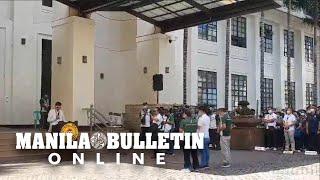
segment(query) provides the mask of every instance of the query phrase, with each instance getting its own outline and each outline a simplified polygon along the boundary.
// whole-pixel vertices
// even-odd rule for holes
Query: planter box
[[[231,149],[242,150],[253,150],[255,146],[264,146],[264,140],[265,130],[260,128],[252,127],[235,127],[237,128],[233,128],[231,132]]]
[[[234,124],[238,127],[255,127],[259,124],[261,123],[261,119],[257,118],[255,117],[257,116],[251,115],[238,115],[240,116],[235,116],[234,119]]]

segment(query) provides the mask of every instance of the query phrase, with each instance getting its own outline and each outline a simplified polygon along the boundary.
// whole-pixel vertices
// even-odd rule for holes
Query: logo
[[[183,149],[203,149],[204,145],[204,133],[158,133],[156,138],[154,138],[152,133],[145,133],[145,138],[142,140],[140,133],[111,133],[96,132],[89,136],[89,133],[83,132],[79,133],[77,126],[73,122],[68,122],[62,126],[60,133],[44,133],[38,132],[32,133],[28,132],[24,133],[16,133],[16,149],[30,149],[35,150],[39,149],[66,150],[70,149],[74,150],[78,149],[83,151],[92,149],[92,148],[100,151],[107,150],[115,150],[119,149],[126,150],[132,149],[147,150],[168,150],[170,147],[170,141],[174,142],[173,143],[172,149],[180,149],[180,140],[184,141]],[[62,158],[59,153],[52,152],[48,157],[49,163],[55,165],[59,164]],[[85,152],[79,153],[72,153],[73,164],[84,164],[84,160]],[[135,164],[139,163],[144,165],[144,152],[140,152],[140,156],[134,152],[132,154],[132,163]],[[160,152],[155,153],[156,165],[165,164],[164,158],[166,153]],[[96,156],[97,164],[103,164],[100,152],[96,152]],[[120,159],[121,155],[118,151],[116,154],[116,163],[120,164]]]
[[[70,133],[72,134],[72,138],[73,140],[77,140],[79,136],[79,131],[77,127],[74,123],[70,122],[69,122],[64,125],[63,126],[61,129],[61,133]]]
[[[107,138],[105,134],[101,132],[95,132],[95,134],[94,132],[90,138],[90,143],[92,147],[96,149],[100,149],[104,148],[107,144]]]

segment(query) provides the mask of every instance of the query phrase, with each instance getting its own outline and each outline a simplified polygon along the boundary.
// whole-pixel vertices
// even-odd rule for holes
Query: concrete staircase
[[[47,161],[47,159],[50,153],[60,151],[58,150],[22,150],[16,149],[16,136],[15,132],[30,132],[34,131],[30,129],[19,130],[5,129],[4,130],[0,128],[0,164],[9,163],[17,163],[30,162]],[[117,133],[124,132],[128,132],[127,130],[122,127],[110,127],[102,129],[106,132],[112,132]],[[76,150],[76,152],[98,152],[94,149],[89,149],[91,150]],[[80,129],[80,132],[89,132],[87,131],[81,131]],[[60,152],[63,153],[64,151]],[[71,151],[66,152],[67,153]]]
[[[16,137],[15,132],[0,132],[0,164],[2,163],[23,162],[34,162],[38,161],[47,160],[46,159],[50,153],[50,151],[46,150],[17,150],[16,147]]]

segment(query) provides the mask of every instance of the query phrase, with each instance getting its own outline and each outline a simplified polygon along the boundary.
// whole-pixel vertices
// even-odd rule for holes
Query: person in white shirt
[[[172,129],[173,123],[174,122],[171,122],[169,118],[170,118],[170,114],[168,110],[166,109],[164,109],[164,113],[162,117],[163,119],[163,129],[165,133],[170,133]]]
[[[284,132],[285,140],[285,151],[289,151],[289,147],[291,144],[291,151],[295,151],[295,145],[294,134],[295,128],[296,118],[293,114],[293,109],[288,107],[287,112],[283,119]]]
[[[211,113],[210,114],[210,123],[209,130],[210,142],[209,147],[216,150],[220,150],[220,136],[218,132],[217,131],[217,118],[218,116],[213,111],[213,109],[210,109]]]
[[[152,134],[152,141],[158,141],[158,135],[159,131],[158,120],[159,122],[158,117],[159,117],[158,115],[159,113],[157,108],[153,110],[152,109],[150,113],[151,115],[151,120],[150,131]],[[153,152],[153,156],[150,158],[156,158],[156,156],[159,151],[158,149],[154,149]]]
[[[272,107],[268,107],[268,112],[265,116],[263,120],[264,124],[265,122],[266,130],[266,145],[267,149],[272,148],[274,149],[272,150],[277,150],[276,145],[277,144],[276,141],[277,141],[276,136],[276,126],[277,116],[274,112]]]
[[[148,131],[149,132],[151,121],[151,115],[150,110],[147,105],[147,103],[143,103],[143,107],[140,113],[140,117],[141,123],[140,127],[141,129],[140,140],[144,141],[145,139],[145,135]]]
[[[204,135],[204,147],[200,152],[201,157],[200,168],[209,168],[209,161],[210,157],[209,146],[210,141],[209,132],[210,121],[210,117],[207,115],[208,111],[207,107],[203,106],[200,106],[199,108],[198,117],[199,115],[198,124],[197,132],[199,133],[203,133]]]
[[[174,122],[172,119],[172,116],[171,118],[170,113],[168,109],[164,109],[163,112],[163,116],[162,114],[163,120],[163,132],[166,133],[171,133],[173,128]],[[174,148],[173,150],[174,141],[169,139],[168,137],[167,141],[169,144],[169,149],[165,152],[170,155],[174,155]]]
[[[55,104],[55,108],[50,110],[48,114],[48,118],[47,120],[50,124],[48,132],[56,131],[60,131],[56,129],[56,124],[57,126],[60,121],[64,122],[66,121],[63,111],[61,110],[62,104],[61,102],[56,102]]]
[[[160,132],[164,132],[164,123],[163,112],[163,108],[159,107],[161,108],[156,108],[157,114],[157,120],[159,120],[155,123],[158,125],[158,128]]]

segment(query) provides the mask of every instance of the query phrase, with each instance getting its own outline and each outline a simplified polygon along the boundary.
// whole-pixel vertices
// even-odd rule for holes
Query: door
[[[0,124],[4,124],[2,123],[5,122],[4,116],[5,110],[5,100],[6,102],[5,93],[5,29],[0,27]]]
[[[50,103],[51,101],[51,75],[52,71],[51,66],[52,45],[52,41],[47,39],[42,39],[42,48],[41,71],[41,97],[45,96],[43,95],[48,95],[49,99]]]

